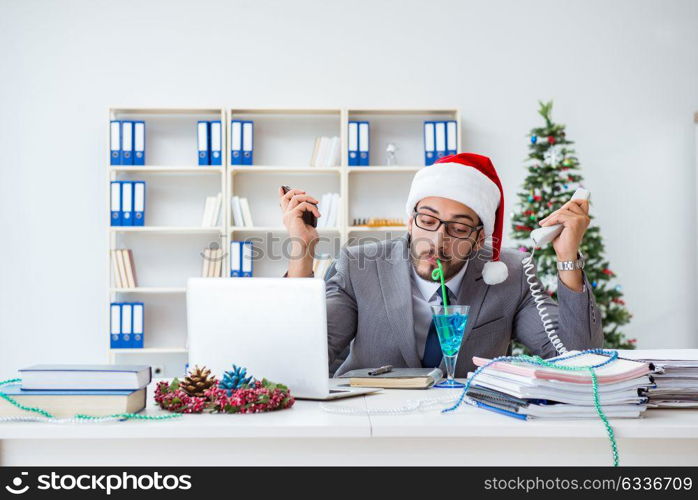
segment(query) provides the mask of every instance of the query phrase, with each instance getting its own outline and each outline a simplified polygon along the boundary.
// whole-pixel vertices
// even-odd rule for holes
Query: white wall
[[[243,107],[459,107],[463,116],[464,150],[490,155],[501,174],[510,201],[525,175],[521,164],[527,153],[526,133],[539,122],[536,112],[537,99],[555,99],[554,118],[568,125],[568,136],[575,141],[613,271],[617,272],[635,318],[626,333],[638,338],[640,347],[698,347],[695,325],[696,230],[693,113],[698,110],[698,3],[691,1],[426,1],[169,1],[0,1],[0,364],[0,375],[13,375],[16,368],[35,362],[101,362],[105,360],[105,175],[107,111],[108,106],[193,107],[232,105]]]

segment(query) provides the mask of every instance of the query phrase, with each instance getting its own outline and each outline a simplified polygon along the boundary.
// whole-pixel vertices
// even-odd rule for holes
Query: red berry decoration
[[[555,137],[551,135],[547,137],[547,140],[549,144],[555,144]]]

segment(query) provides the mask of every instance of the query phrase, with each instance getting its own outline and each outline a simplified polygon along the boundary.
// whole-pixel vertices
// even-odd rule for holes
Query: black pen
[[[372,370],[368,372],[368,376],[373,376],[383,374],[392,371],[392,365],[386,365]]]

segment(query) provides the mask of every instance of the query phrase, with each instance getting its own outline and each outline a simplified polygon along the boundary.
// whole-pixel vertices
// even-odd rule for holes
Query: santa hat
[[[442,197],[454,200],[468,206],[480,217],[488,243],[493,250],[492,260],[484,265],[483,276],[485,283],[492,285],[503,282],[508,276],[507,266],[499,260],[501,245],[503,225],[504,202],[502,186],[494,166],[488,157],[471,153],[462,153],[441,158],[432,165],[419,170],[413,178],[406,205],[407,215],[411,216],[418,201],[427,197]]]

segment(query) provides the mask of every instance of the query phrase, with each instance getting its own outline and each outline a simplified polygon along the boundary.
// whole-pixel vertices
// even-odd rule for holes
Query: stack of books
[[[335,228],[340,217],[340,201],[341,199],[339,193],[324,193],[320,199],[320,202],[318,206],[318,210],[322,216],[318,219],[317,228]]]
[[[220,218],[222,210],[222,193],[219,192],[216,196],[208,196],[206,199],[202,220],[202,227],[216,227],[220,225]]]
[[[113,283],[116,288],[136,288],[138,284],[133,253],[131,249],[114,249],[110,251],[111,255],[113,278]]]
[[[251,215],[250,207],[247,198],[236,196],[231,197],[231,205],[233,225],[239,227],[252,227],[254,226]]]
[[[203,250],[203,258],[202,277],[221,277],[222,273],[222,262],[224,257],[222,248],[214,248],[208,247]]]
[[[467,394],[479,407],[521,419],[534,418],[598,418],[594,400],[591,375],[588,370],[570,371],[544,367],[516,361],[499,361],[482,370],[473,380]],[[647,408],[647,397],[641,395],[641,391],[652,385],[650,366],[646,363],[623,359],[619,359],[595,370],[598,383],[599,398],[604,414],[610,418],[638,418]],[[595,354],[586,354],[557,362],[558,366],[586,366],[597,365],[607,360],[606,356]],[[550,362],[560,358],[567,358],[579,351],[571,351],[563,355],[546,360]],[[475,365],[482,366],[491,360],[473,357]]]
[[[340,140],[338,136],[330,137],[323,136],[316,139],[310,162],[310,167],[335,167],[339,165],[340,159]]]
[[[143,410],[146,405],[146,387],[152,379],[151,367],[146,365],[36,365],[20,370],[21,382],[0,386],[0,391],[24,406],[40,408],[59,418],[67,418],[79,414],[94,416],[104,416],[122,413],[134,413]],[[21,409],[0,397],[0,416],[37,416]]]
[[[658,349],[656,350],[619,350],[619,355],[624,358],[640,361],[650,364],[652,368],[652,377],[654,381],[654,386],[646,388],[644,393],[648,398],[648,408],[698,408],[698,349]]]

